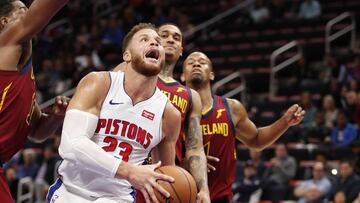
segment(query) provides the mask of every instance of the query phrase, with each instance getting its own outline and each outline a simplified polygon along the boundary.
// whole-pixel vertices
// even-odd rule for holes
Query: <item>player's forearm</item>
[[[188,121],[186,126],[187,132],[185,142],[186,152],[185,157],[186,155],[186,165],[188,170],[193,176],[196,182],[198,189],[208,192],[207,175],[207,162],[205,154],[203,149],[203,145],[202,132],[200,126],[200,117],[190,117]]]
[[[58,116],[53,114],[49,115],[42,113],[41,116],[37,122],[35,123],[29,136],[29,139],[35,142],[41,142],[45,141],[48,137],[54,134],[55,132],[60,126],[63,121],[64,117],[62,116]]]
[[[196,149],[190,150],[186,152],[186,164],[187,170],[191,173],[195,180],[197,185],[198,189],[203,191],[208,192],[207,170],[207,163],[203,148],[199,148],[201,149]]]
[[[257,134],[251,141],[249,145],[251,147],[261,150],[269,146],[275,142],[289,127],[289,126],[284,118],[281,118],[277,120],[277,121],[270,125],[265,127],[258,128],[258,130]]]

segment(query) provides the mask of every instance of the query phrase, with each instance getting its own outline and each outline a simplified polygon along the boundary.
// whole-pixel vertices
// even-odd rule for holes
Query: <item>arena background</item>
[[[297,163],[296,174],[287,181],[283,195],[263,194],[258,201],[265,202],[290,200],[297,201],[292,190],[304,180],[311,178],[311,169],[316,159],[321,159],[320,154],[328,160],[326,164],[329,178],[334,181],[339,174],[339,163],[345,159],[350,160],[356,173],[360,176],[360,136],[348,143],[340,143],[330,137],[338,126],[337,117],[343,112],[346,116],[348,124],[356,128],[358,135],[360,123],[360,51],[359,30],[355,24],[359,22],[360,0],[313,0],[309,2],[318,2],[320,7],[314,6],[301,6],[305,0],[225,0],[221,1],[207,0],[182,1],[178,0],[159,1],[131,0],[127,1],[111,0],[72,0],[33,41],[34,46],[33,59],[38,89],[37,98],[44,110],[50,109],[55,96],[61,94],[71,96],[74,88],[82,77],[92,71],[110,70],[121,61],[121,44],[124,36],[131,27],[139,22],[149,22],[159,25],[167,22],[177,24],[184,33],[185,47],[183,57],[178,61],[175,77],[179,77],[183,60],[192,51],[199,50],[208,55],[213,64],[216,77],[214,84],[214,93],[240,99],[246,107],[252,120],[259,126],[270,124],[282,115],[283,111],[297,101],[307,112],[303,124],[288,131],[277,141],[286,144],[289,155],[294,157]],[[28,142],[25,148],[5,164],[6,174],[14,198],[19,202],[44,202],[47,189],[57,176],[56,169],[61,160],[57,151],[61,134],[60,130],[44,143],[38,144]],[[237,147],[237,181],[234,185],[235,201],[241,194],[238,189],[244,179],[243,169],[251,158],[247,148],[239,142]],[[266,170],[270,160],[275,156],[274,146],[262,151],[261,157]],[[249,191],[258,191],[261,185]],[[258,169],[260,180],[263,176]],[[30,1],[23,1],[29,5]]]

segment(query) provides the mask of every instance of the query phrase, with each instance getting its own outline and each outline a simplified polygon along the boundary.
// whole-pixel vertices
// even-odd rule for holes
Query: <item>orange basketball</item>
[[[166,199],[165,197],[155,190],[156,198],[162,203],[192,203],[196,202],[197,190],[196,183],[194,179],[191,174],[184,169],[180,167],[176,166],[164,166],[154,170],[159,173],[165,174],[174,178],[176,180],[172,183],[167,182],[159,180],[158,183],[166,190],[170,193],[170,198]]]

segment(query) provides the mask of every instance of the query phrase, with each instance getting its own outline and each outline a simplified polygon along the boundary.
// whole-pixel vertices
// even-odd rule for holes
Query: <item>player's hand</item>
[[[59,116],[65,116],[66,109],[69,103],[70,99],[70,98],[63,96],[57,96],[55,99],[55,103],[53,109],[54,115]]]
[[[297,125],[303,120],[305,113],[305,112],[298,104],[294,104],[286,111],[283,117],[287,123],[289,125],[287,126],[292,126]]]
[[[197,198],[196,203],[211,203],[210,197],[208,192],[202,191],[201,191],[197,194]]]
[[[220,161],[219,158],[213,156],[207,155],[207,167],[208,173],[212,171],[215,171],[216,169],[214,166],[209,163],[210,162],[218,162]]]
[[[160,180],[171,182],[175,181],[173,177],[155,172],[155,169],[161,166],[161,162],[157,162],[159,163],[148,165],[133,166],[135,167],[131,169],[131,174],[128,179],[128,180],[134,188],[135,188],[141,191],[143,195],[146,202],[147,203],[159,203],[155,195],[154,189],[158,191],[163,195],[166,197],[170,197],[170,194],[162,187],[155,181]]]

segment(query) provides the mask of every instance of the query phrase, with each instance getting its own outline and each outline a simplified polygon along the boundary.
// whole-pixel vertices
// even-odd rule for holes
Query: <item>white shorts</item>
[[[61,180],[62,179],[57,179],[55,183],[49,188],[46,200],[47,203],[131,203],[135,202],[135,194],[133,200],[129,201],[129,199],[123,199],[120,197],[116,197],[112,198],[108,197],[104,198],[94,198],[88,197],[86,198],[73,193],[68,191],[65,186]]]

